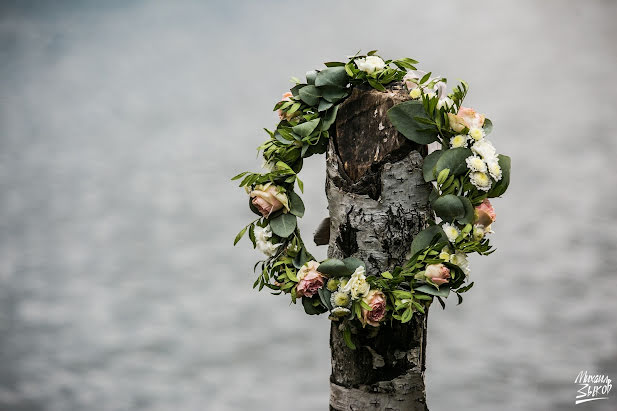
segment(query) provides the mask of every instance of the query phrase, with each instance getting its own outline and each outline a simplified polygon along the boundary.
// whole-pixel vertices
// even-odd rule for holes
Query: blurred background
[[[616,70],[617,3],[611,0],[581,1],[348,1],[264,2],[146,1],[2,1],[0,15],[0,410],[22,411],[133,410],[326,410],[329,396],[329,322],[325,316],[310,317],[286,299],[252,291],[253,264],[260,256],[245,239],[234,249],[233,237],[251,218],[245,193],[228,179],[240,171],[260,169],[255,149],[266,137],[261,127],[273,127],[277,118],[270,108],[291,85],[289,78],[363,50],[378,49],[385,58],[411,57],[420,61],[419,67],[455,81],[463,78],[472,86],[466,104],[488,115],[496,126],[492,138],[498,150],[513,157],[512,183],[505,198],[494,201],[498,216],[493,237],[496,254],[471,260],[474,288],[460,307],[450,300],[445,311],[434,305],[429,318],[427,393],[430,410],[616,410],[615,388],[608,399],[574,406],[578,372],[604,373],[617,382],[617,180]],[[303,175],[308,212],[300,224],[307,238],[326,214],[324,158],[307,160]],[[317,257],[325,257],[325,247],[312,248]]]

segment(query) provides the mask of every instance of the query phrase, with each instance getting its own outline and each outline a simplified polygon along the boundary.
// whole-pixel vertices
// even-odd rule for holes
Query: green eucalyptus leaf
[[[294,231],[296,227],[297,223],[297,217],[290,213],[284,213],[273,219],[269,221],[272,232],[280,237],[285,238],[289,237]]]
[[[320,99],[320,101],[318,107],[318,111],[321,112],[327,110],[333,106],[333,103],[324,99]]]
[[[306,250],[303,246],[301,249],[293,260],[293,264],[296,269],[300,269],[308,260],[309,262],[309,257],[307,254]]]
[[[300,196],[293,191],[291,191],[286,194],[288,194],[290,209],[290,213],[298,217],[303,217],[305,210],[305,206]]]
[[[450,169],[450,175],[458,175],[465,174],[467,170],[466,158],[472,155],[471,149],[462,147],[445,150],[435,165],[435,173],[438,174],[444,169]]]
[[[293,132],[300,136],[302,138],[304,138],[310,135],[315,129],[318,125],[320,120],[319,118],[315,118],[317,119],[310,120],[292,127]]]
[[[424,180],[427,182],[433,181],[436,177],[434,173],[435,166],[440,157],[445,151],[440,150],[436,150],[428,155],[424,160],[423,167],[423,172]]]
[[[324,86],[330,86],[345,87],[348,82],[348,77],[345,68],[341,66],[335,67],[329,67],[319,72],[316,77],[315,82],[315,86],[319,87]]]
[[[414,289],[415,291],[424,293],[430,295],[441,297],[448,297],[450,290],[450,285],[445,284],[437,288],[429,284],[424,284]]]
[[[447,241],[447,238],[441,226],[437,225],[433,225],[428,227],[419,233],[414,238],[412,242],[411,249],[411,254],[415,254],[419,251],[424,249],[430,245],[434,237],[438,235],[439,237],[439,241]]]
[[[334,259],[327,259],[321,263],[316,270],[330,277],[340,277],[349,275],[349,270],[345,264],[342,260]]]
[[[302,297],[302,301],[303,307],[305,311],[308,315],[316,315],[320,314],[325,311],[319,306],[317,306],[313,305],[314,300],[312,298]]]
[[[331,298],[331,293],[327,288],[323,287],[319,289],[318,290],[318,294],[320,298],[322,304],[328,308],[328,310],[332,310]]]
[[[420,144],[428,144],[437,140],[437,130],[432,128],[428,129],[417,122],[414,118],[419,117],[427,118],[421,101],[411,100],[396,105],[389,109],[387,113],[389,119],[396,129],[408,139]]]
[[[348,271],[348,275],[351,275],[358,267],[363,266],[365,267],[365,263],[361,260],[357,258],[353,257],[348,257],[343,260],[343,262]]]
[[[319,89],[313,85],[306,85],[299,89],[299,95],[300,99],[310,106],[315,106],[318,104],[321,93]]]
[[[339,106],[337,105],[328,110],[322,119],[322,123],[321,130],[324,131],[328,130],[332,124],[334,124],[338,110]]]
[[[306,73],[307,84],[312,85],[316,84],[315,83],[315,80],[317,76],[317,71],[313,70]]]
[[[319,87],[323,98],[330,102],[335,103],[339,101],[347,95],[347,90],[343,88],[336,87],[330,86]]]
[[[474,208],[470,200],[467,198],[463,196],[458,196],[458,198],[461,202],[462,203],[465,210],[465,214],[461,217],[456,219],[462,224],[471,224],[474,218]]]
[[[455,195],[451,194],[447,194],[437,198],[433,203],[432,207],[436,214],[438,216],[444,220],[444,221],[451,222],[457,219],[465,217],[465,207],[460,199]]]
[[[483,128],[486,134],[487,135],[491,133],[493,129],[493,125],[491,120],[487,118],[486,118],[484,123]]]
[[[498,182],[494,183],[493,187],[489,190],[488,195],[491,198],[500,196],[505,193],[509,185],[510,181],[511,158],[508,156],[499,154],[498,157],[498,162],[501,168],[502,172],[502,178]]]

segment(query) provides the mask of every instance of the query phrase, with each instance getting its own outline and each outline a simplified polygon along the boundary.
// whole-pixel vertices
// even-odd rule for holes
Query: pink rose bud
[[[299,280],[296,291],[297,296],[302,297],[302,296],[311,297],[315,295],[320,288],[322,288],[325,282],[325,277],[317,270],[319,263],[315,261],[309,261],[298,271],[297,276],[298,280]]]
[[[482,128],[485,120],[485,116],[476,112],[476,111],[470,108],[464,107],[460,107],[460,108],[457,114],[462,119],[465,124],[469,129],[476,128]]]
[[[448,280],[450,277],[450,269],[443,264],[432,264],[427,266],[425,272],[425,276],[431,280],[434,284],[441,285],[449,282]]]
[[[250,196],[252,199],[252,203],[264,217],[269,217],[271,213],[284,208],[284,212],[289,211],[288,198],[284,193],[280,192],[279,187],[278,187],[269,183],[265,185],[258,185],[250,192]]]
[[[361,322],[365,325],[368,324],[375,327],[379,326],[379,322],[385,318],[386,312],[386,297],[382,291],[376,290],[371,290],[363,300],[371,309],[370,311],[362,307],[362,318]]]
[[[290,116],[285,113],[280,109],[278,111],[279,118],[282,120],[285,119],[289,119],[295,116],[297,112],[292,114],[291,116]],[[292,96],[294,95],[290,92],[285,92],[287,93],[284,93],[281,99],[281,102],[291,101]]]
[[[496,214],[492,205],[488,199],[485,199],[480,205],[475,207],[475,213],[474,224],[478,224],[488,228],[496,219]]]

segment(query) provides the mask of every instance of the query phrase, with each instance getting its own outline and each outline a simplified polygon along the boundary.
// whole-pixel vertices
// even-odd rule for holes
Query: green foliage
[[[297,223],[297,219],[295,215],[288,213],[284,213],[270,220],[270,226],[273,233],[281,237],[287,237],[293,233],[296,227]]]
[[[408,139],[419,144],[429,144],[437,140],[437,129],[422,124],[418,119],[427,118],[422,103],[414,100],[410,100],[396,105],[387,111],[387,115],[394,127]]]

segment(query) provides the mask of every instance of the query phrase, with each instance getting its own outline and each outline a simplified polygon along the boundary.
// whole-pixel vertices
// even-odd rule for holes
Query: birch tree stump
[[[420,146],[404,138],[391,124],[386,115],[388,108],[410,98],[400,85],[395,83],[385,92],[356,87],[348,99],[339,108],[335,128],[327,152],[327,168],[326,189],[330,219],[330,233],[328,257],[341,259],[353,256],[365,261],[367,275],[377,275],[405,262],[414,236],[425,227],[432,213],[428,200],[431,186],[423,181],[422,170],[423,158],[426,154],[426,146]],[[397,410],[406,411],[427,410],[424,380],[427,318],[416,313],[408,324],[383,323],[378,331],[359,328],[351,335],[357,349],[352,351],[345,345],[339,323],[332,322],[330,338],[332,370],[330,381],[330,410]]]

